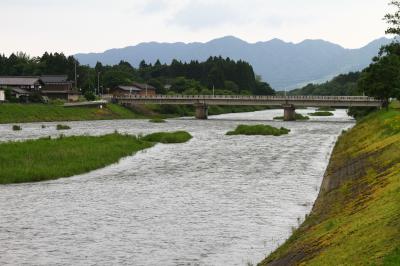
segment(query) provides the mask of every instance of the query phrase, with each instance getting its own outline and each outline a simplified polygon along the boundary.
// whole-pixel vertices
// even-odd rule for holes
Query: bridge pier
[[[294,105],[289,104],[285,104],[284,106],[283,104],[284,112],[284,121],[295,121],[296,119],[295,113],[295,109]]]
[[[195,103],[195,118],[198,119],[204,120],[208,119],[208,105],[206,104],[201,103],[197,103],[196,105]]]

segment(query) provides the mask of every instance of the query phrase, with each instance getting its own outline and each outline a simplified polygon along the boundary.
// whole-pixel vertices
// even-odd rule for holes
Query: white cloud
[[[298,42],[304,39],[324,39],[341,44],[346,47],[359,47],[384,34],[385,26],[382,18],[389,9],[386,2],[381,0],[339,0],[333,1],[321,0],[154,0],[32,0],[0,0],[0,8],[2,16],[0,51],[7,54],[20,50],[25,51],[33,55],[39,55],[45,51],[63,51],[68,54],[80,52],[95,52],[117,47],[122,47],[148,41],[174,42],[179,41],[189,42],[198,41],[207,41],[214,38],[229,35],[233,35],[250,42],[263,41],[274,38],[280,38],[287,41]]]
[[[170,7],[171,2],[166,0],[150,0],[143,2],[142,12],[145,14],[150,14],[159,13],[164,11]]]
[[[186,3],[188,4],[178,11],[169,22],[192,30],[209,29],[207,28],[218,27],[227,24],[237,24],[243,22],[243,17],[240,10],[231,5],[228,1],[222,1],[218,2],[212,1],[202,1],[196,0]]]

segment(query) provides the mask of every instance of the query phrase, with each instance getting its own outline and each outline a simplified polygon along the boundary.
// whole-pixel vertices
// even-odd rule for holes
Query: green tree
[[[388,4],[393,6],[397,9],[394,13],[390,14],[390,13],[385,15],[384,20],[389,24],[389,28],[386,31],[387,34],[391,34],[400,35],[400,1],[399,1],[395,0],[397,1],[392,1]]]
[[[88,91],[86,92],[85,92],[84,96],[86,99],[86,100],[90,101],[94,101],[96,98],[95,94],[93,92],[89,91]]]
[[[387,46],[383,47],[379,56],[374,59],[372,64],[363,71],[360,79],[358,84],[360,89],[364,91],[367,95],[371,96],[376,97],[385,101],[385,103],[388,103],[389,98],[394,97],[400,98],[400,54],[394,53],[392,52],[398,50],[396,51],[400,52],[400,43],[394,43]]]
[[[234,94],[238,94],[240,92],[240,88],[239,87],[235,82],[228,80],[227,79],[224,83],[224,88]]]

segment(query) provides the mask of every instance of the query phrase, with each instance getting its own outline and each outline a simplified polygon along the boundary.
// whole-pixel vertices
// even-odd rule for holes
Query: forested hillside
[[[362,95],[363,91],[358,87],[358,81],[361,75],[361,72],[350,72],[350,73],[340,75],[329,81],[322,84],[309,84],[304,87],[300,89],[294,90],[288,93],[291,95],[309,95],[332,96],[351,96]]]

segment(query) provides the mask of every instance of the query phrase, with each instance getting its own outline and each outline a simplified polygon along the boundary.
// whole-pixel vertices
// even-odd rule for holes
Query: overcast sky
[[[68,55],[80,52],[101,52],[108,49],[124,47],[150,41],[169,42],[204,42],[221,36],[232,35],[249,42],[265,41],[275,38],[279,38],[289,42],[299,42],[305,39],[322,39],[336,43],[348,48],[358,48],[377,38],[384,36],[386,26],[382,18],[390,9],[387,0],[0,0],[1,21],[0,26],[0,53],[9,54],[16,51],[24,51],[32,55],[41,55],[44,51],[63,52]]]

